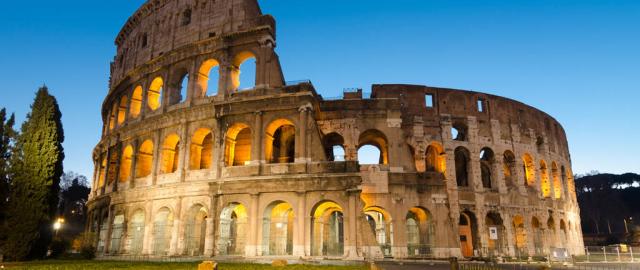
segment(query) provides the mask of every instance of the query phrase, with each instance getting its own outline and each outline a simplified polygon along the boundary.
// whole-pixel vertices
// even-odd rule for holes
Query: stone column
[[[344,215],[344,219],[343,224],[345,233],[344,238],[344,251],[347,259],[357,259],[359,256],[357,252],[357,220],[359,216],[358,205],[360,191],[349,191],[349,201],[347,211]]]
[[[108,207],[108,224],[107,233],[104,240],[104,247],[103,254],[109,254],[110,242],[111,240],[112,228],[114,216],[113,217],[114,212],[112,208],[113,207]]]
[[[180,234],[181,229],[182,209],[182,197],[178,197],[178,198],[175,204],[175,209],[173,225],[171,235],[171,240],[170,244],[169,255],[179,255],[180,251],[177,243],[185,241],[178,241],[184,236]]]
[[[293,240],[293,256],[305,256],[305,219],[307,215],[305,210],[306,200],[306,193],[300,191],[297,195],[297,203],[295,212],[295,222]]]
[[[152,216],[153,216],[152,208],[152,204],[151,202],[147,202],[145,208],[145,221],[144,234],[143,247],[142,254],[147,255],[151,253],[153,251],[151,250],[153,239],[152,234],[154,225]]]
[[[480,152],[475,149],[470,149],[470,158],[469,163],[470,170],[468,173],[468,177],[469,185],[472,189],[472,190],[476,192],[480,192],[484,191],[483,182],[482,184],[481,170],[480,161],[478,158]],[[454,160],[454,167],[455,165],[455,159]],[[455,157],[455,153],[452,155]]]
[[[131,158],[132,160],[131,161],[130,176],[128,180],[129,182],[129,189],[131,189],[135,188],[136,170],[136,166],[138,154],[137,152],[138,150],[138,141],[137,139],[132,142],[133,153]]]
[[[305,163],[309,160],[307,156],[307,145],[308,147],[307,140],[308,142],[307,136],[308,114],[311,105],[310,104],[302,106],[298,109],[299,113],[300,123],[299,132],[299,136],[296,141],[295,160],[296,163]]]
[[[263,123],[263,111],[256,111],[254,114],[254,124],[252,128],[252,133],[251,156],[251,165],[257,165],[261,164],[261,160],[263,160],[262,155],[262,147],[263,143],[262,141],[263,127],[262,129]]]
[[[249,236],[248,243],[244,246],[246,247],[245,256],[257,256],[258,252],[259,245],[258,232],[261,227],[259,221],[261,220],[260,218],[258,209],[259,205],[259,194],[251,194],[251,199],[250,203],[251,205],[249,211],[250,215],[249,216]]]
[[[492,177],[494,180],[494,184],[497,185],[497,189],[499,193],[503,194],[508,193],[508,190],[505,177],[504,178],[503,166],[504,168],[503,160],[500,158],[494,152],[494,161],[492,165]]]
[[[502,214],[503,224],[505,230],[505,234],[504,237],[506,237],[506,241],[502,241],[506,246],[504,250],[509,256],[516,256],[515,231],[514,233],[513,222],[513,217],[512,215]]]
[[[154,134],[154,145],[152,161],[152,170],[151,174],[152,178],[152,185],[155,186],[157,182],[157,178],[158,174],[160,158],[160,151],[162,147],[161,137],[160,130],[157,130]]]
[[[101,188],[101,195],[105,194],[106,193],[106,189],[109,184],[109,172],[111,160],[111,147],[108,147],[107,150],[106,163],[105,167],[104,180],[103,186]]]
[[[187,161],[188,154],[190,146],[190,139],[188,133],[188,124],[185,120],[185,122],[181,124],[181,138],[179,144],[181,145],[180,150],[178,154],[179,162],[179,182],[185,182],[186,177],[186,173],[188,169],[189,165]]]

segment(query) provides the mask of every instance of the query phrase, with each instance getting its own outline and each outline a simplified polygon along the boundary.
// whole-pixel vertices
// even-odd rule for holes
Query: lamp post
[[[57,237],[58,233],[58,232],[62,227],[65,221],[63,218],[58,218],[54,224],[53,223],[53,227],[55,231],[55,237]]]

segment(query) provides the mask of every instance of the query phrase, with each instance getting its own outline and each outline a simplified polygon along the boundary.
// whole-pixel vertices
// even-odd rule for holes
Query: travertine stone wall
[[[98,254],[114,256],[144,255],[157,256],[209,256],[338,258],[350,260],[377,258],[503,256],[544,256],[557,249],[573,254],[584,252],[566,134],[560,124],[546,113],[510,99],[477,92],[412,85],[373,85],[371,96],[364,96],[361,90],[346,92],[342,99],[330,100],[321,97],[310,82],[286,83],[275,51],[275,20],[261,13],[256,0],[148,1],[128,21],[116,39],[118,51],[111,68],[110,88],[103,105],[103,136],[94,151],[95,175],[90,197],[88,231],[95,233]],[[239,91],[242,62],[255,57],[255,87]],[[376,147],[378,164],[360,164],[369,152],[358,151],[365,146]]]

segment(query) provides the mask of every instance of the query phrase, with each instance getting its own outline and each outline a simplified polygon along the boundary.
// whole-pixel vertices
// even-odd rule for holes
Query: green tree
[[[5,225],[7,199],[9,195],[10,180],[9,177],[9,160],[11,156],[11,150],[13,141],[15,137],[15,133],[13,126],[15,122],[15,118],[13,114],[7,119],[6,111],[3,107],[0,111],[0,243],[5,242],[6,223]]]
[[[64,156],[62,144],[64,137],[61,119],[61,114],[56,99],[50,95],[46,86],[38,90],[33,104],[25,122],[22,124],[21,131],[16,140],[11,160],[11,186],[7,216],[8,231],[4,249],[9,260],[22,260],[28,258],[43,258],[52,239],[52,225],[57,209],[60,179],[63,173],[63,163]]]

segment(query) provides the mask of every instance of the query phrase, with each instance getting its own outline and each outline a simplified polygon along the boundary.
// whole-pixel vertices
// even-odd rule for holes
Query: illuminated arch
[[[256,55],[249,51],[244,51],[239,53],[235,57],[233,61],[234,68],[231,74],[231,78],[233,90],[236,91],[241,88],[241,78],[242,68],[249,68],[242,65],[253,58],[257,61]],[[253,73],[257,73],[257,67],[252,68],[256,71]],[[246,88],[251,88],[249,87],[243,87]],[[255,86],[255,81],[254,84]]]
[[[541,190],[543,197],[548,198],[552,197],[551,196],[551,186],[547,169],[547,165],[545,161],[544,160],[540,160],[540,174],[541,186]]]
[[[523,162],[523,167],[525,178],[525,184],[530,187],[534,186],[536,181],[535,178],[535,166],[533,160],[533,159],[530,154],[526,153],[522,156]]]
[[[524,223],[524,219],[521,215],[517,215],[513,217],[513,220],[512,224],[514,232],[514,242],[516,250],[517,255],[522,255],[526,254],[527,242],[527,234]]]
[[[239,203],[229,203],[222,211],[220,215],[219,228],[219,238],[217,242],[217,249],[220,255],[243,255],[245,251],[245,245],[247,240],[248,226],[248,218],[247,211],[244,205]]]
[[[422,256],[431,254],[431,249],[433,246],[433,242],[435,238],[435,230],[434,221],[430,212],[422,207],[413,207],[408,212],[405,219],[407,242],[407,247],[409,256]]]
[[[296,129],[294,123],[287,119],[278,119],[271,122],[267,127],[265,131],[266,132],[265,141],[265,158],[271,163],[292,163],[295,159],[295,151]]]
[[[516,172],[516,161],[515,156],[512,151],[508,150],[506,150],[503,154],[503,173],[505,181],[506,186],[510,188],[512,188],[516,186],[514,176],[515,178]]]
[[[105,185],[106,175],[107,160],[106,155],[103,155],[100,161],[99,165],[98,184],[98,188],[102,188]]]
[[[343,208],[335,202],[331,201],[323,201],[316,204],[311,212],[312,217],[311,228],[311,256],[343,256],[344,252],[344,239],[345,235],[344,228],[344,219]]]
[[[474,256],[474,251],[479,244],[478,229],[478,225],[477,220],[475,214],[467,210],[460,213],[459,222],[458,226],[459,232],[460,246],[462,255],[467,258]]]
[[[293,207],[289,203],[282,201],[275,201],[268,205],[264,212],[263,216],[262,251],[262,255],[292,255],[293,249],[294,217]]]
[[[140,114],[142,106],[142,96],[143,88],[140,86],[138,86],[134,88],[131,98],[131,100],[129,108],[129,114],[131,118],[137,118]]]
[[[543,254],[543,240],[541,228],[541,224],[537,217],[532,217],[531,225],[532,229],[534,246],[534,254],[538,255]]]
[[[242,166],[247,164],[251,159],[252,131],[247,124],[237,123],[228,129],[225,139],[225,162],[226,166]]]
[[[177,134],[172,134],[167,136],[164,141],[162,147],[161,160],[160,173],[162,174],[173,173],[177,171],[179,163],[180,142],[180,138]]]
[[[487,233],[488,245],[488,249],[491,256],[502,255],[507,244],[504,240],[505,240],[505,230],[502,217],[499,213],[495,212],[488,212],[485,218],[485,223],[488,229]],[[491,230],[496,229],[497,240],[491,239]]]
[[[161,106],[162,102],[162,98],[164,83],[163,79],[160,77],[156,77],[152,82],[147,93],[147,104],[149,108],[153,111],[157,110]]]
[[[130,145],[129,145],[124,148],[122,155],[120,166],[119,179],[120,182],[126,182],[130,179],[131,175],[131,172],[132,162],[134,151],[132,146]]]
[[[213,146],[213,134],[211,130],[205,128],[201,128],[196,131],[192,137],[191,141],[190,152],[190,170],[199,170],[208,169],[212,168]]]
[[[122,96],[119,103],[117,121],[118,125],[120,125],[124,123],[126,119],[128,100],[127,96]]]
[[[369,225],[372,233],[380,246],[385,256],[391,256],[391,246],[393,239],[393,228],[391,215],[387,211],[381,207],[375,206],[371,206],[364,209],[365,218]]]
[[[198,73],[198,77],[196,83],[199,90],[198,97],[203,97],[215,95],[218,91],[217,79],[211,83],[211,79],[215,78],[219,78],[219,63],[216,59],[208,59],[202,63],[199,69]],[[214,74],[217,72],[218,74]]]
[[[562,196],[563,191],[561,178],[560,177],[560,171],[558,167],[556,162],[552,162],[551,170],[553,186],[554,194],[554,198],[559,200]]]
[[[154,146],[153,142],[150,140],[145,140],[140,146],[138,150],[137,158],[136,163],[136,178],[140,178],[149,176],[152,170]]]
[[[109,130],[113,130],[115,128],[117,119],[116,120],[118,109],[118,104],[114,102],[113,106],[110,111],[109,116]]]
[[[382,164],[387,165],[389,161],[388,158],[388,142],[387,138],[383,132],[373,129],[371,129],[364,132],[359,136],[358,147],[358,160],[362,162],[367,163],[361,155],[364,152],[359,150],[366,146],[371,146],[377,148],[379,151],[379,156],[377,164]]]
[[[446,167],[446,154],[443,148],[440,144],[436,142],[432,142],[427,148],[426,153],[426,172],[432,172],[445,173]]]
[[[208,216],[208,211],[203,205],[199,204],[194,204],[189,210],[186,215],[186,219],[184,229],[184,240],[185,242],[184,255],[193,256],[200,256],[204,254],[205,247],[206,227],[206,220]]]

